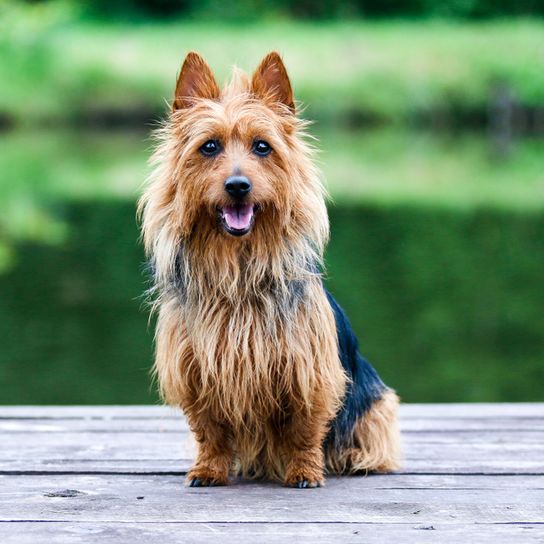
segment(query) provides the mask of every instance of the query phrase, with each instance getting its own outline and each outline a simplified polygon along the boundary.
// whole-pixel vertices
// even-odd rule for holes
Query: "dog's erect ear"
[[[195,52],[189,52],[186,57],[177,80],[172,110],[184,109],[191,106],[194,98],[204,98],[215,99],[219,98],[220,91],[213,74],[209,66],[201,56]]]
[[[288,75],[280,55],[276,52],[270,52],[263,60],[253,75],[252,82],[252,90],[255,95],[265,99],[281,103],[287,106],[293,114],[295,110],[294,96]]]

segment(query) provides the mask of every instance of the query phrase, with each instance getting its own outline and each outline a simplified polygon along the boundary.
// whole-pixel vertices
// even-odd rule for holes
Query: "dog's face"
[[[297,152],[294,134],[297,122],[291,85],[280,57],[275,53],[268,54],[250,80],[241,74],[236,74],[231,83],[220,90],[209,67],[197,53],[189,53],[178,76],[172,114],[172,125],[176,148],[175,191],[183,230],[187,233],[199,229],[215,230],[228,237],[249,237],[254,230],[284,226],[288,221],[296,190],[295,184],[297,175],[293,170]]]
[[[264,58],[251,78],[235,70],[232,79],[223,89],[219,88],[209,67],[199,55],[189,52],[178,78],[170,118],[163,128],[156,132],[158,144],[151,160],[153,169],[139,203],[144,241],[147,253],[152,256],[156,285],[200,285],[206,289],[215,284],[225,297],[236,299],[241,291],[259,293],[264,282],[287,289],[292,279],[313,277],[321,262],[329,228],[321,176],[313,161],[313,151],[305,136],[306,122],[296,116],[292,89],[284,66],[278,54],[272,52]]]

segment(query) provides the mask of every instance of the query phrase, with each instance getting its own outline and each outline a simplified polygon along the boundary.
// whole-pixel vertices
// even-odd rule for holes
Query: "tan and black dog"
[[[361,356],[349,320],[322,284],[323,254],[329,231],[324,191],[305,132],[307,123],[298,117],[291,85],[279,54],[267,54],[251,78],[236,70],[226,87],[220,89],[208,65],[197,53],[189,53],[181,69],[169,118],[158,132],[159,144],[152,160],[154,170],[140,202],[144,241],[153,272],[153,298],[158,314],[155,369],[165,401],[183,410],[198,443],[198,456],[186,482],[192,486],[228,484],[230,474],[279,480],[293,487],[316,487],[324,483],[324,472],[342,473],[395,470],[399,461],[399,436],[396,418],[398,398]]]

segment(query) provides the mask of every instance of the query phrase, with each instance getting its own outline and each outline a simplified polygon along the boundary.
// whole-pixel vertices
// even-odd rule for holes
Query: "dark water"
[[[347,310],[360,337],[363,349],[377,365],[383,375],[407,401],[515,401],[544,400],[544,391],[540,384],[544,374],[544,290],[542,284],[544,265],[544,214],[529,215],[485,210],[468,212],[409,208],[374,209],[360,206],[333,210],[333,240],[329,248],[330,284]]]
[[[544,400],[544,290],[541,283],[544,266],[544,214],[501,211],[458,211],[410,206],[343,205],[331,208],[333,235],[328,254],[329,286],[346,309],[361,340],[362,348],[388,383],[397,389],[405,401],[499,401]],[[70,235],[57,244],[18,241],[14,244],[15,260],[0,275],[0,403],[144,403],[157,401],[148,373],[152,359],[152,329],[140,297],[145,285],[133,201],[108,199],[77,202],[56,200],[54,207],[55,216],[70,226]]]

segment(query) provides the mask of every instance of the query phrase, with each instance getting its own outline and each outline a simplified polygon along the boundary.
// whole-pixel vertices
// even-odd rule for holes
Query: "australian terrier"
[[[323,254],[329,231],[324,190],[305,131],[307,123],[298,117],[291,85],[281,57],[274,51],[265,57],[251,78],[236,70],[226,87],[220,89],[209,66],[198,53],[188,53],[178,78],[170,117],[158,133],[159,143],[152,159],[153,171],[140,203],[144,240],[153,276],[153,301],[158,311],[155,370],[164,400],[183,409],[198,444],[197,461],[186,477],[188,486],[227,485],[230,475],[279,480],[288,486],[307,488],[322,486],[325,472],[346,473],[395,470],[399,462],[399,436],[396,417],[398,399],[394,391],[385,386],[369,363],[359,355],[356,338],[343,311],[322,284]]]

